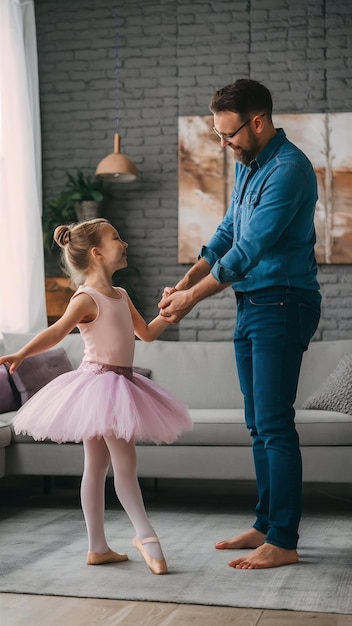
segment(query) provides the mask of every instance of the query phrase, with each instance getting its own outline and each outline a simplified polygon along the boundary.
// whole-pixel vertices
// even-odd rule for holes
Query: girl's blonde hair
[[[76,287],[83,283],[89,266],[89,253],[92,248],[101,244],[102,230],[102,226],[110,223],[105,218],[97,218],[88,221],[67,225],[61,225],[56,228],[53,236],[56,243],[62,248],[61,255],[61,261],[62,267],[65,272],[71,279],[72,284]]]

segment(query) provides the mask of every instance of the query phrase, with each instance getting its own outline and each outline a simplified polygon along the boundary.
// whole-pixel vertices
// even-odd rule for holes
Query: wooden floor
[[[2,593],[0,597],[0,622],[2,626],[160,626],[348,626],[352,626],[352,615],[339,615],[335,614],[245,609],[239,609],[227,607],[213,607],[194,605],[179,605],[168,603],[132,602],[113,600],[69,598],[46,596],[36,596]]]
[[[346,615],[292,611],[250,609],[193,605],[179,605],[170,603],[122,601],[118,600],[0,593],[0,626],[181,626],[352,626],[352,615]],[[78,506],[78,479],[57,479],[50,494],[43,492],[43,484],[39,478],[25,480],[21,477],[1,479],[0,511],[3,506],[19,507],[36,506]],[[197,481],[193,482],[181,481],[179,487],[172,483],[172,498],[182,499],[182,503],[195,498],[215,501],[233,497],[227,483]],[[154,491],[155,486],[152,481],[144,481],[143,489],[147,504],[156,499],[171,497],[168,482],[159,486],[158,493]],[[255,504],[256,500],[255,485],[251,489],[248,483],[236,486],[236,495]],[[319,493],[324,487],[305,489],[305,498],[312,502],[316,497],[319,503]],[[116,499],[112,486],[107,487],[107,506],[113,506]],[[333,490],[332,497],[346,498],[346,487],[342,486]],[[350,490],[347,495],[350,503]]]

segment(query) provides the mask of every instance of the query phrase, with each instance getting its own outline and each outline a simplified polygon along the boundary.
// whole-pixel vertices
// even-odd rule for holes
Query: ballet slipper
[[[89,551],[87,554],[87,565],[98,565],[110,563],[123,562],[128,560],[128,554],[119,553],[112,551],[110,548],[107,552],[103,553],[98,553]]]
[[[149,568],[152,573],[157,575],[162,574],[166,574],[168,571],[167,565],[165,559],[156,559],[149,555],[147,551],[143,548],[143,544],[155,542],[160,543],[158,537],[150,537],[139,540],[136,536],[132,542],[134,547],[140,552]]]

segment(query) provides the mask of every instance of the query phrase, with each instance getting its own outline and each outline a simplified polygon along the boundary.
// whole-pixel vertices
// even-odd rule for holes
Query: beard
[[[254,134],[251,129],[248,129],[248,139],[249,139],[247,148],[243,148],[240,146],[234,146],[230,144],[230,148],[231,148],[233,152],[234,160],[238,161],[245,165],[249,165],[256,157],[260,151],[260,147],[259,142],[257,138]]]
[[[234,160],[235,160],[245,165],[249,165],[251,162],[255,157],[255,155],[253,155],[251,151],[245,150],[241,148],[237,148],[234,152]]]

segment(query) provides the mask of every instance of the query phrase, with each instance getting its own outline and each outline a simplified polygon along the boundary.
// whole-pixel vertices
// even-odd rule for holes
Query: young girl
[[[85,343],[84,358],[79,368],[59,376],[44,387],[24,405],[13,420],[15,432],[29,434],[37,440],[48,438],[56,442],[83,441],[84,451],[84,469],[81,486],[81,501],[88,534],[89,549],[87,557],[87,564],[96,565],[127,560],[129,556],[112,551],[108,546],[104,531],[105,483],[110,463],[113,469],[115,491],[135,530],[134,547],[140,552],[153,574],[167,574],[167,566],[159,541],[147,517],[137,477],[135,440],[172,443],[182,431],[193,429],[187,407],[151,380],[132,371],[135,335],[145,341],[154,341],[168,325],[159,315],[147,325],[137,311],[124,289],[112,286],[111,277],[115,271],[127,266],[127,243],[123,242],[116,230],[106,219],[96,219],[70,226],[63,225],[56,228],[53,238],[63,250],[62,257],[73,283],[80,286],[72,297],[63,316],[54,324],[41,332],[18,352],[1,358],[0,363],[8,362],[11,374],[25,358],[51,348],[77,326]]]

